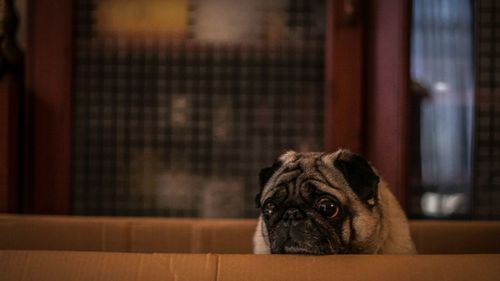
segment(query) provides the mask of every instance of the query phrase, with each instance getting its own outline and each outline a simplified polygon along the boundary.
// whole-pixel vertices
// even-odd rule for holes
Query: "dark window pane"
[[[436,1],[424,0],[414,0],[411,43],[412,113],[411,123],[413,128],[410,141],[412,163],[410,172],[411,188],[411,214],[415,217],[494,219],[500,218],[499,174],[500,160],[500,126],[499,102],[500,92],[498,74],[500,55],[497,51],[500,47],[498,37],[500,26],[494,19],[500,17],[500,5],[497,1],[441,0]]]
[[[411,212],[415,215],[435,217],[465,216],[469,214],[471,205],[472,149],[473,100],[474,98],[472,9],[470,0],[414,0],[413,5],[413,13],[411,43],[412,117],[411,121],[412,135],[410,141],[412,163],[410,173],[411,195]]]

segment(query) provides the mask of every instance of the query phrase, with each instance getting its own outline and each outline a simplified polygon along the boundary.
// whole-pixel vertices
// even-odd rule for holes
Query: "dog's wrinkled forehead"
[[[322,153],[318,152],[311,152],[301,153],[293,151],[288,151],[280,156],[278,159],[282,164],[284,166],[289,168],[293,168],[299,165],[303,168],[308,168],[306,167],[313,165],[317,161],[324,161],[323,157],[324,158],[328,158],[328,156],[332,156],[333,154]],[[329,163],[324,162],[325,165]]]
[[[346,186],[347,184],[341,172],[336,169],[333,164],[334,160],[338,153],[338,152],[329,154],[325,153],[315,152],[300,153],[293,151],[288,151],[280,156],[278,159],[281,165],[267,183],[262,192],[262,200],[270,196],[276,189],[279,185],[285,183],[290,180],[299,178],[304,180],[308,179],[328,182],[329,185],[340,186]]]

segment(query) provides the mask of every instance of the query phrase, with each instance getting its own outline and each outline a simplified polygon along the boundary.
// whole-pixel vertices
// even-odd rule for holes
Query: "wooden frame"
[[[347,148],[359,153],[363,153],[362,141],[363,129],[362,125],[363,113],[363,65],[364,54],[363,50],[364,22],[363,8],[360,1],[330,0],[327,4],[326,67],[326,85],[325,134],[326,138],[325,142],[327,151],[334,151],[340,148]]]
[[[30,0],[28,4],[28,30],[26,64],[26,97],[29,109],[28,124],[30,141],[25,178],[27,179],[26,192],[27,196],[25,200],[27,207],[25,211],[34,213],[63,214],[70,212],[71,138],[71,118],[72,52],[72,1],[62,0]]]
[[[3,76],[0,81],[0,212],[16,212],[18,209],[18,187],[19,181],[18,136],[19,107],[20,80],[17,74],[9,73]]]
[[[391,189],[403,207],[407,206],[407,197],[408,145],[407,141],[409,133],[408,123],[409,117],[409,68],[410,0],[378,0],[372,2],[368,24],[369,29],[368,48],[366,53],[367,59],[367,70],[366,113],[365,117],[366,131],[364,142],[367,156],[378,169],[388,183]]]
[[[0,212],[9,212],[13,213],[18,211],[20,206],[19,201],[21,178],[21,159],[22,145],[21,130],[19,124],[22,121],[20,104],[22,103],[22,65],[23,61],[22,54],[17,42],[16,37],[19,25],[18,23],[19,17],[15,10],[15,6],[14,1],[10,0],[1,1],[0,10],[0,20],[2,23],[0,28],[1,36],[2,49],[0,53],[1,60],[0,69]]]
[[[408,94],[409,80],[409,42],[410,0],[347,1],[343,0],[328,1],[328,12],[327,35],[327,64],[326,147],[328,151],[333,151],[340,147],[347,148],[365,155],[378,169],[403,207],[407,206],[408,130],[409,98]],[[352,5],[353,10],[345,6]],[[354,13],[349,17],[348,11]]]

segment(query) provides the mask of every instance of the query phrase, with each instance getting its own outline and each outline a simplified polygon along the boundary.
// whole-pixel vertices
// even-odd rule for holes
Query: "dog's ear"
[[[372,168],[368,161],[361,156],[348,150],[340,150],[334,160],[334,167],[340,171],[351,188],[358,197],[365,203],[372,199],[377,200],[379,178]]]
[[[282,165],[282,163],[278,160],[276,160],[272,166],[264,168],[260,171],[259,176],[260,189],[259,193],[255,196],[255,201],[257,208],[261,207],[260,201],[262,193],[263,190],[269,180],[272,176]]]

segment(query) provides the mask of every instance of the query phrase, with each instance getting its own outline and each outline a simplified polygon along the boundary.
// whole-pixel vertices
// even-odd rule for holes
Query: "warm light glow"
[[[184,37],[187,31],[187,5],[186,0],[106,0],[98,2],[96,12],[96,27],[99,34],[112,35],[128,37],[161,36],[170,37]]]

